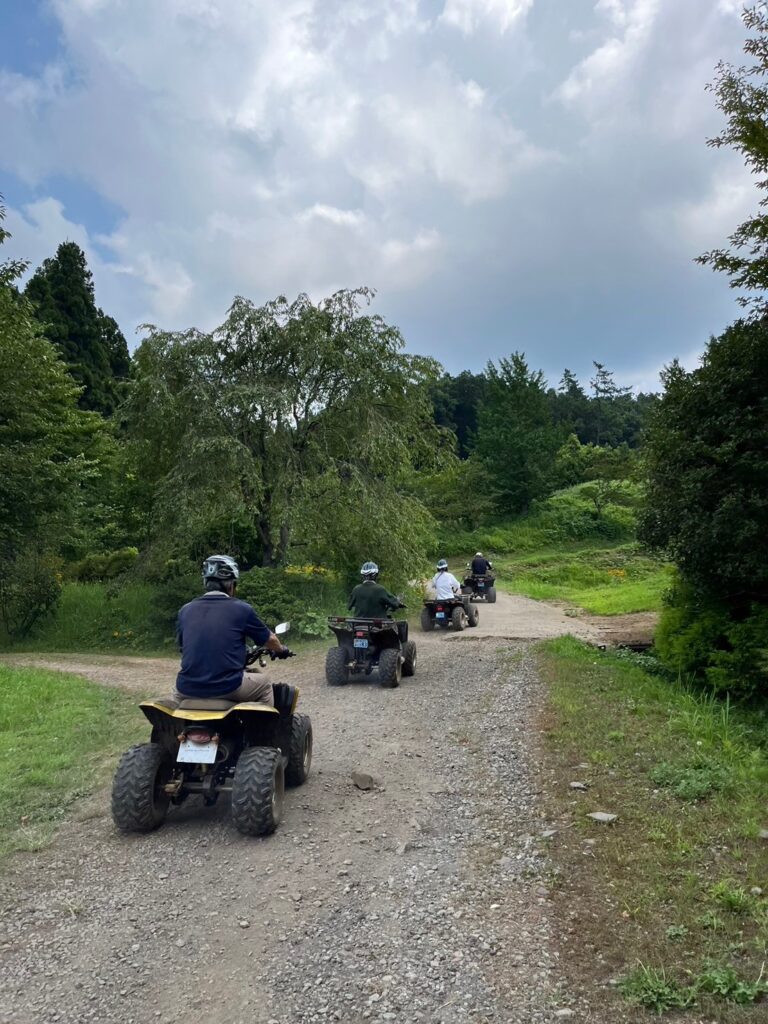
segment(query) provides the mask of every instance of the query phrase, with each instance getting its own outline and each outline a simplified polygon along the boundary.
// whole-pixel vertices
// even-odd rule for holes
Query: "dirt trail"
[[[538,804],[541,783],[530,733],[542,695],[527,641],[569,632],[595,640],[596,628],[539,603],[501,593],[495,606],[480,605],[480,625],[459,635],[414,632],[419,654],[416,676],[389,692],[368,681],[341,688],[325,687],[321,655],[305,655],[279,669],[280,676],[301,683],[303,708],[313,716],[316,745],[313,775],[305,786],[287,793],[284,822],[267,840],[248,840],[232,830],[225,801],[207,810],[192,798],[154,835],[126,838],[113,831],[105,793],[93,802],[93,818],[68,824],[48,851],[14,857],[4,868],[0,904],[0,1021],[16,1024],[151,1024],[192,1020],[200,1024],[287,1024],[291,1022],[535,1022],[596,1020],[564,985],[549,917],[546,829]],[[75,671],[106,684],[165,692],[174,674],[170,658],[24,656],[15,660]],[[381,784],[369,793],[355,789],[350,777],[355,768],[371,773]]]

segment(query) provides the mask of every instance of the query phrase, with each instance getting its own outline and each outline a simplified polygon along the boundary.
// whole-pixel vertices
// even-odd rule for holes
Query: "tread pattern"
[[[398,650],[388,648],[381,652],[379,660],[379,680],[382,687],[387,688],[394,688],[400,685],[401,668],[400,653]]]
[[[170,798],[157,799],[155,792],[158,774],[169,761],[168,755],[163,747],[156,743],[145,743],[132,747],[124,753],[118,765],[113,782],[111,805],[112,819],[119,830],[126,832],[151,832],[162,824],[167,814]]]
[[[288,761],[285,771],[285,780],[287,785],[296,786],[303,784],[310,773],[312,750],[312,728],[309,716],[302,714],[294,714],[292,718],[290,746]],[[309,759],[307,764],[304,763],[304,750],[307,733],[309,737]]]
[[[463,631],[466,624],[466,613],[462,605],[454,608],[452,615],[452,625],[455,631]]]
[[[349,680],[349,671],[347,667],[347,652],[341,647],[334,647],[329,649],[326,658],[326,663],[325,668],[327,684],[331,686],[341,686],[346,685]]]
[[[435,624],[434,620],[428,608],[423,608],[421,614],[421,627],[423,632],[430,632],[434,630]]]
[[[242,751],[237,761],[232,790],[232,816],[235,827],[244,835],[259,836],[273,833],[278,824],[282,813],[282,800],[284,785],[284,775],[280,750],[269,747],[249,747]],[[277,796],[273,806],[273,794],[276,790]]]
[[[417,654],[416,643],[410,639],[404,646],[403,651],[404,660],[402,666],[402,675],[405,677],[412,677],[415,673]]]

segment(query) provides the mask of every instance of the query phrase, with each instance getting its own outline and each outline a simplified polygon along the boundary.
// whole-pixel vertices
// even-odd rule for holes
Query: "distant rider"
[[[436,566],[437,571],[430,581],[430,588],[434,588],[435,598],[438,600],[449,600],[460,595],[461,591],[461,587],[459,582],[456,578],[448,569],[448,564],[445,559],[441,559]]]
[[[361,618],[378,618],[389,617],[390,611],[396,610],[402,606],[398,598],[393,595],[377,582],[379,571],[378,564],[368,560],[361,568],[360,573],[363,581],[354,588],[349,599],[348,608],[357,616]]]
[[[471,566],[472,573],[475,575],[486,575],[493,567],[491,562],[485,558],[483,556],[481,552],[477,552],[472,561]]]
[[[188,698],[216,698],[235,702],[250,701],[274,705],[272,684],[256,677],[245,679],[246,638],[279,656],[288,652],[278,638],[260,619],[251,605],[234,597],[239,575],[238,564],[227,555],[211,555],[203,562],[202,573],[205,593],[181,607],[177,623],[177,641],[181,651],[181,669],[177,676],[175,700],[179,702]]]

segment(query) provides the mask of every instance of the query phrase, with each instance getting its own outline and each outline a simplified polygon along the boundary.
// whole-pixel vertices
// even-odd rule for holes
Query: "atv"
[[[463,631],[467,625],[474,627],[479,623],[479,609],[470,603],[470,598],[467,594],[447,599],[425,599],[421,615],[421,627],[424,632],[431,632],[437,627],[445,629],[451,627],[456,631]]]
[[[259,836],[272,833],[281,820],[285,785],[300,785],[307,779],[311,766],[313,735],[309,716],[295,712],[300,690],[288,684],[273,684],[275,707],[250,701],[236,703],[221,699],[188,698],[176,705],[162,700],[146,700],[139,705],[152,727],[150,742],[134,746],[123,755],[116,770],[112,792],[112,817],[119,831],[147,833],[162,825],[171,805],[179,805],[191,794],[200,794],[206,807],[215,804],[222,793],[230,793],[233,824],[244,835]],[[293,656],[291,651],[275,656],[263,648],[249,648],[245,665],[264,664],[266,652],[272,658]],[[290,624],[282,623],[274,630],[278,635],[287,632]]]
[[[338,617],[329,617],[328,626],[336,636],[339,645],[329,649],[326,659],[326,679],[329,686],[346,685],[353,674],[364,673],[369,676],[377,667],[380,685],[385,688],[394,688],[399,686],[402,676],[410,677],[415,674],[417,653],[415,642],[408,639],[408,623],[402,620]]]
[[[469,564],[467,567],[470,571],[465,576],[462,586],[462,594],[469,596],[470,601],[477,600],[484,600],[488,603],[496,603],[495,573],[489,572],[482,574],[472,573]]]

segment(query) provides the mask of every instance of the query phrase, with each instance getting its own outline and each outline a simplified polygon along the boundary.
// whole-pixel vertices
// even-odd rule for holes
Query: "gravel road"
[[[542,695],[528,641],[569,631],[593,640],[595,628],[536,602],[501,594],[495,606],[480,606],[480,625],[459,635],[413,633],[420,649],[416,676],[394,691],[381,690],[370,681],[327,689],[319,655],[306,655],[278,670],[287,681],[298,681],[315,729],[314,772],[304,787],[287,792],[284,821],[274,837],[246,840],[230,826],[226,802],[207,810],[191,797],[154,835],[125,838],[112,829],[106,793],[92,803],[92,817],[66,825],[50,850],[17,856],[3,868],[0,929],[0,1021],[16,1024],[103,1023],[292,1024],[307,1022],[541,1022],[595,1019],[567,990],[560,974],[548,900],[547,823],[539,809],[540,781],[531,724]],[[160,659],[78,657],[23,659],[70,669],[112,685],[167,689],[174,663]],[[357,790],[350,777],[354,770],[370,773],[379,784],[371,791]]]

